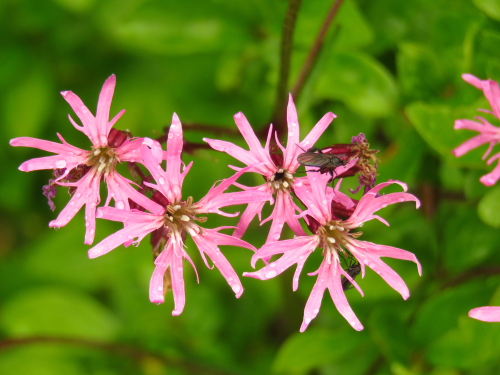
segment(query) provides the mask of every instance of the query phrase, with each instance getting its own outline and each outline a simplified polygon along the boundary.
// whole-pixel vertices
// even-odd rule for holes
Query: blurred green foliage
[[[163,0],[5,0],[0,3],[0,93],[3,175],[0,184],[0,374],[30,375],[201,374],[224,372],[236,374],[407,375],[499,374],[500,325],[469,320],[466,313],[473,307],[500,303],[500,240],[499,187],[485,188],[477,180],[490,169],[480,160],[486,146],[455,160],[450,151],[474,133],[453,130],[453,119],[474,117],[477,108],[489,108],[481,92],[460,80],[462,72],[500,81],[500,6],[497,0],[345,0],[326,40],[325,46],[297,104],[303,136],[326,111],[339,115],[317,144],[350,143],[350,138],[362,131],[379,154],[379,181],[404,180],[424,204],[418,212],[408,205],[384,209],[380,214],[392,224],[389,228],[370,222],[363,229],[363,240],[400,247],[416,254],[424,269],[420,279],[413,264],[391,259],[387,261],[407,282],[412,296],[406,302],[373,271],[358,283],[366,294],[362,299],[354,289],[346,295],[366,329],[354,332],[325,295],[320,314],[305,333],[298,332],[305,303],[315,279],[303,273],[298,292],[291,291],[292,269],[273,280],[242,279],[246,291],[238,301],[217,270],[207,270],[190,240],[186,243],[198,270],[200,285],[193,270],[186,266],[187,307],[180,317],[172,317],[173,302],[170,294],[163,305],[155,306],[148,301],[148,287],[153,265],[147,239],[137,248],[119,248],[98,259],[88,260],[83,242],[83,212],[58,232],[46,227],[68,200],[61,188],[52,214],[40,189],[51,176],[49,171],[22,173],[15,168],[25,159],[47,155],[35,149],[11,148],[6,144],[11,137],[28,136],[57,141],[56,131],[77,147],[88,148],[88,140],[73,128],[66,117],[72,110],[57,92],[71,89],[93,110],[102,84],[111,73],[117,74],[117,86],[112,106],[113,115],[124,107],[127,111],[115,127],[130,130],[135,136],[160,136],[175,110],[183,123],[206,124],[235,129],[232,116],[242,110],[257,131],[267,126],[273,107],[279,68],[280,38],[287,2],[283,0],[190,0],[179,2]],[[332,1],[327,0],[304,0],[297,21],[289,82],[292,87]],[[238,164],[225,154],[202,150],[183,158],[195,163],[185,182],[184,195],[200,199],[215,181],[229,176],[228,164]],[[250,270],[250,251],[230,247],[224,251],[239,275]],[[207,131],[185,131],[187,140],[200,143],[202,137],[221,138],[243,145],[241,138]],[[258,247],[264,243],[269,225],[259,226],[255,221],[244,238]],[[96,243],[120,226],[98,221]],[[314,271],[322,258],[318,251],[306,264],[306,272]],[[209,226],[234,225],[233,220],[217,217],[209,218]],[[41,336],[53,338],[51,343],[28,341]],[[244,182],[253,186],[261,180],[248,176]],[[57,339],[73,339],[81,344],[57,343]],[[358,182],[345,180],[342,187],[355,187]]]

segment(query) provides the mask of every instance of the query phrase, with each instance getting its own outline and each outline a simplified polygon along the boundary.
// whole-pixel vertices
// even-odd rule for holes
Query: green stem
[[[338,12],[339,9],[343,2],[343,0],[334,0],[318,34],[314,43],[311,48],[299,74],[297,81],[292,91],[292,95],[295,101],[297,101],[303,88],[313,69],[317,61],[324,43],[325,38],[329,28]]]
[[[293,44],[293,35],[297,17],[302,1],[303,0],[289,0],[289,2],[283,26],[281,45],[280,62],[280,72],[275,103],[274,110],[271,121],[274,125],[279,135],[284,132],[284,121],[287,102],[288,81],[290,70],[290,63]]]

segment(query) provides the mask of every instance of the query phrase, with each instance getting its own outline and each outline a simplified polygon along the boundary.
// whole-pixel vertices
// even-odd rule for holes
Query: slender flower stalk
[[[234,118],[236,124],[249,147],[249,152],[229,142],[204,138],[207,143],[214,149],[228,154],[248,166],[261,163],[250,171],[262,174],[266,182],[262,185],[255,187],[238,186],[247,191],[267,191],[275,197],[275,206],[271,215],[260,224],[272,220],[271,228],[265,243],[269,243],[280,239],[283,227],[285,222],[296,235],[305,235],[296,215],[300,210],[293,200],[292,194],[298,181],[303,181],[305,177],[299,178],[295,177],[295,173],[300,164],[296,159],[299,154],[312,147],[331,122],[336,116],[330,112],[324,115],[307,136],[301,142],[299,139],[300,131],[296,107],[290,94],[287,111],[288,136],[286,149],[276,140],[277,144],[283,155],[270,154],[270,145],[273,129],[271,124],[265,146],[262,147],[249,122],[241,112],[237,113]],[[255,216],[258,215],[260,221],[262,209],[265,203],[261,201],[248,205],[234,231],[233,236],[241,238]]]
[[[362,325],[348,304],[342,285],[342,275],[363,295],[359,286],[342,267],[340,258],[355,260],[360,264],[363,278],[365,273],[365,266],[369,267],[381,276],[390,286],[401,294],[404,299],[409,298],[409,290],[400,276],[379,258],[386,257],[414,261],[421,275],[421,266],[413,253],[389,246],[379,245],[357,239],[362,233],[353,231],[367,221],[377,219],[388,226],[386,221],[374,213],[387,205],[407,201],[415,201],[418,209],[420,202],[416,197],[406,192],[406,185],[398,181],[390,181],[376,186],[363,196],[348,219],[344,221],[333,214],[333,198],[338,190],[341,180],[334,191],[325,189],[329,176],[311,172],[306,173],[311,184],[295,184],[295,193],[308,209],[301,215],[307,215],[308,226],[314,234],[309,236],[298,236],[293,239],[265,244],[252,258],[252,266],[255,266],[257,260],[269,258],[274,255],[283,254],[280,258],[259,270],[243,275],[263,280],[271,279],[283,272],[294,264],[298,264],[293,279],[293,291],[297,289],[300,274],[309,255],[318,247],[322,248],[323,261],[318,270],[308,275],[317,275],[317,280],[305,307],[304,317],[300,332],[304,331],[312,320],[317,316],[325,289],[329,289],[333,302],[342,316],[357,330],[363,330]],[[379,195],[380,190],[391,184],[399,184],[405,192]]]
[[[487,120],[480,116],[476,116],[476,121],[465,119],[455,120],[454,129],[466,129],[479,132],[479,134],[463,143],[452,151],[454,157],[460,157],[472,150],[484,144],[489,143],[489,146],[482,159],[485,160],[491,152],[493,147],[500,142],[500,128],[492,125]],[[463,74],[462,77],[465,81],[477,88],[482,90],[489,103],[492,110],[488,110],[480,109],[479,111],[494,115],[500,121],[500,91],[498,83],[492,80],[481,80],[470,74]],[[500,163],[497,164],[493,171],[481,177],[480,182],[487,186],[491,186],[495,184],[500,177]],[[489,166],[495,161],[500,159],[500,153],[496,153],[486,162]]]
[[[51,209],[55,208],[51,200],[55,195],[55,185],[69,187],[72,197],[66,206],[60,213],[57,218],[49,223],[49,227],[63,227],[73,218],[83,205],[85,205],[85,223],[86,229],[85,244],[92,244],[95,233],[95,218],[96,208],[100,201],[99,187],[101,179],[105,179],[108,189],[108,195],[104,206],[110,205],[111,198],[115,201],[115,207],[120,210],[130,210],[129,199],[152,212],[161,212],[161,206],[149,200],[130,185],[132,182],[120,175],[114,168],[118,163],[127,161],[143,163],[140,149],[143,139],[128,139],[124,133],[111,128],[126,110],[121,111],[109,122],[109,116],[110,108],[116,81],[115,75],[111,75],[105,82],[99,96],[96,117],[91,113],[78,96],[70,91],[60,92],[80,119],[83,126],[80,126],[68,115],[70,121],[76,129],[87,135],[92,143],[92,149],[88,151],[75,147],[67,143],[59,133],[57,134],[62,143],[57,143],[49,141],[26,137],[15,138],[10,141],[10,145],[16,147],[20,146],[36,148],[56,154],[56,155],[32,159],[22,163],[19,169],[25,172],[46,169],[53,169],[55,178],[48,186],[44,187],[44,194],[48,197]]]
[[[187,259],[196,270],[192,261],[185,249],[184,241],[186,234],[190,235],[198,248],[206,265],[210,268],[206,255],[210,258],[239,298],[244,291],[237,274],[219,249],[220,244],[256,250],[253,246],[242,240],[219,232],[220,230],[233,227],[223,227],[212,229],[203,228],[197,223],[203,223],[208,219],[203,214],[214,213],[232,217],[240,213],[228,214],[219,209],[223,207],[270,200],[271,196],[267,192],[244,191],[229,193],[224,193],[241,175],[254,166],[242,169],[231,177],[212,187],[205,197],[195,204],[192,197],[182,200],[182,186],[184,178],[190,169],[192,162],[181,170],[181,155],[183,147],[183,139],[182,126],[176,114],[174,114],[167,141],[166,161],[167,165],[166,172],[160,167],[162,151],[159,143],[147,138],[143,141],[141,152],[145,165],[150,172],[156,183],[145,183],[157,192],[153,197],[162,205],[161,213],[152,213],[137,211],[124,212],[110,207],[98,208],[97,217],[124,223],[124,228],[111,235],[89,250],[89,257],[93,258],[103,255],[122,244],[138,244],[148,234],[161,229],[166,235],[167,239],[164,249],[160,252],[155,261],[156,266],[150,282],[150,301],[156,303],[162,303],[166,292],[172,287],[175,306],[172,315],[178,315],[183,311],[185,303],[185,294],[183,276],[183,260]]]

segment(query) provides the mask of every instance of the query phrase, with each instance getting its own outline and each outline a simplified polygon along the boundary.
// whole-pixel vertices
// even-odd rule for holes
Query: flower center
[[[282,168],[279,168],[267,181],[268,186],[275,192],[287,190],[290,190],[293,185],[294,177],[293,179],[293,174]]]
[[[120,161],[115,153],[113,148],[106,146],[102,146],[93,149],[93,150],[88,157],[86,163],[87,166],[97,168],[98,172],[104,173],[108,173],[113,171],[115,166]]]
[[[323,255],[327,257],[329,263],[331,263],[331,256],[334,251],[349,256],[346,250],[341,246],[348,242],[349,237],[357,238],[362,235],[362,232],[349,233],[349,229],[347,229],[343,226],[342,221],[336,221],[332,220],[323,226],[319,228],[316,234],[320,237],[320,241],[323,251]]]
[[[174,232],[180,233],[184,230],[188,231],[191,235],[195,235],[201,233],[201,227],[194,223],[195,220],[201,223],[205,222],[208,218],[204,217],[196,217],[194,208],[192,207],[193,203],[193,197],[188,197],[187,201],[181,201],[175,204],[171,204],[167,205],[163,223],[165,227],[169,228],[169,235]]]

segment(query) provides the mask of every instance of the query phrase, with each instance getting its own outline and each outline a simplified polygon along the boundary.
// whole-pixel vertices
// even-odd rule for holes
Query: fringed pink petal
[[[243,273],[244,276],[256,278],[261,280],[265,280],[276,276],[281,273],[292,265],[296,263],[297,267],[294,278],[293,285],[293,289],[296,290],[298,286],[298,278],[305,262],[310,253],[315,250],[319,244],[319,240],[317,236],[298,236],[291,240],[279,241],[271,243],[265,245],[254,254],[251,260],[252,267],[254,267],[258,259],[268,259],[277,254],[284,254],[278,260],[266,266],[258,271],[249,273]]]
[[[96,175],[92,169],[83,177],[78,181],[76,190],[69,202],[59,214],[57,218],[49,223],[49,227],[54,228],[58,228],[64,226],[73,218],[83,205],[89,205],[91,209],[95,210],[100,201],[99,194],[100,175]],[[91,244],[92,242],[95,231],[95,220],[90,220],[94,218],[86,218],[86,227],[85,244]]]
[[[238,146],[226,141],[214,140],[207,138],[202,139],[209,144],[213,149],[222,152],[224,152],[238,160],[248,166],[256,164],[262,162],[259,157],[259,155],[257,155],[251,151],[244,150],[244,149]],[[267,177],[271,175],[276,169],[273,163],[266,163],[254,167],[252,171],[263,175]]]
[[[121,209],[130,210],[128,199],[130,199],[147,210],[155,214],[161,214],[164,212],[164,208],[147,197],[136,190],[131,185],[132,181],[130,181],[120,175],[116,172],[104,176],[108,187],[109,195],[114,199],[116,208]]]
[[[234,232],[233,232],[232,236],[236,238],[241,238],[244,234],[248,227],[250,223],[257,214],[260,220],[262,209],[266,202],[264,201],[257,202],[249,203],[247,207],[241,216],[239,221]]]
[[[500,163],[497,163],[497,164],[493,170],[489,173],[485,175],[480,178],[480,182],[486,186],[491,186],[495,184],[500,178]],[[489,165],[492,160],[493,162],[495,157],[492,157],[488,162]]]
[[[462,74],[462,76],[461,76],[463,80],[479,89],[482,89],[482,80],[476,77],[471,74]]]
[[[39,149],[49,152],[57,154],[62,154],[75,155],[86,156],[89,152],[65,143],[62,144],[54,142],[28,137],[20,137],[9,140],[9,144],[14,147],[27,147]]]
[[[257,250],[255,247],[247,242],[235,237],[232,235],[227,235],[219,232],[220,230],[234,228],[232,227],[219,227],[214,229],[202,229],[206,232],[210,234],[210,238],[219,246],[232,246],[245,248],[256,252]]]
[[[158,184],[154,187],[158,190],[172,203],[177,202],[177,194],[174,194],[171,188],[170,182],[167,177],[167,173],[161,168],[160,162],[155,154],[155,149],[161,148],[158,142],[145,137],[141,149],[141,153],[144,163],[144,164],[154,179]]]
[[[83,126],[83,131],[90,139],[94,147],[102,146],[107,145],[107,143],[103,144],[100,141],[98,129],[96,125],[96,119],[88,109],[77,95],[70,91],[64,91],[60,93],[64,98],[70,105],[81,121]]]
[[[116,76],[113,74],[105,81],[101,90],[98,101],[96,115],[96,127],[98,132],[101,145],[103,146],[107,145],[108,127],[109,116],[112,98],[113,96],[116,83]]]
[[[136,139],[129,139],[124,142],[121,146],[115,149],[115,153],[121,162],[129,162],[127,161],[134,162],[143,163],[143,159],[142,157],[141,150],[142,144],[144,140],[143,138],[138,138]],[[162,160],[163,158],[163,151],[162,153]]]
[[[236,273],[231,265],[219,249],[217,241],[221,236],[213,236],[211,231],[205,231],[201,234],[192,237],[200,252],[208,255],[214,264],[219,270],[230,286],[238,299],[243,294],[243,287]]]
[[[152,276],[150,280],[149,295],[150,301],[153,303],[159,304],[164,302],[164,276],[167,271],[169,264],[167,256],[172,251],[171,247],[172,247],[171,239],[169,239],[168,243],[160,254],[157,258],[155,262],[155,268],[153,272]]]
[[[496,306],[487,306],[483,307],[475,308],[469,311],[469,317],[479,320],[487,322],[500,322],[500,307]]]
[[[137,223],[133,222],[118,231],[107,237],[88,251],[88,256],[92,259],[98,257],[107,253],[119,246],[130,240],[134,240],[133,243],[138,243],[147,235],[163,225],[161,221],[154,221],[150,223],[142,223],[144,222]]]
[[[239,112],[233,116],[235,122],[242,135],[249,147],[251,153],[255,155],[259,162],[264,162],[268,165],[274,165],[268,153],[262,146],[252,127],[242,112]]]
[[[483,86],[483,90],[484,94],[488,101],[493,112],[496,118],[500,118],[500,91],[498,83],[492,80],[487,80],[482,82]]]
[[[163,221],[163,215],[152,215],[152,214],[140,211],[128,211],[122,210],[112,207],[99,207],[97,210],[96,217],[108,220],[126,223],[151,223],[155,221]]]
[[[118,119],[122,117],[122,116],[125,112],[125,109],[123,109],[116,115],[115,116],[112,120],[108,122],[106,132],[109,136],[109,132],[114,125],[118,120]]]
[[[297,167],[293,168],[294,165],[299,164],[296,160],[298,154],[302,152],[298,147],[300,140],[300,130],[296,108],[291,94],[289,94],[289,99],[287,107],[287,117],[288,133],[287,144],[286,149],[283,156],[283,168],[294,172]]]
[[[62,154],[60,155],[55,155],[38,158],[31,159],[24,162],[20,165],[18,169],[24,172],[28,172],[36,170],[59,169],[66,169],[69,171],[79,165],[85,163],[86,159],[82,156]]]
[[[470,139],[469,139],[454,149],[452,150],[452,154],[456,157],[460,157],[472,150],[482,145],[491,141],[491,137],[486,134],[479,134]],[[485,157],[486,157],[489,152],[485,153]],[[490,144],[490,152],[492,146]]]
[[[405,301],[410,295],[408,288],[402,278],[392,269],[379,258],[385,256],[401,259],[410,260],[416,262],[420,274],[421,272],[421,267],[416,258],[412,259],[410,253],[406,252],[403,250],[380,245],[375,245],[367,242],[350,239],[350,243],[346,244],[346,246],[361,264],[368,266],[377,273],[394,289],[400,293]]]
[[[182,189],[181,164],[181,157],[183,146],[183,131],[181,123],[176,113],[173,113],[172,122],[168,132],[167,145],[167,159],[166,177],[170,184],[170,188],[174,193],[175,199],[179,201],[182,197],[181,193]]]
[[[298,168],[299,164],[297,160],[298,154],[303,153],[302,149],[307,150],[315,145],[316,142],[330,124],[332,120],[337,116],[330,112],[329,112],[324,115],[304,139],[303,141],[299,143],[300,148],[297,148],[295,157],[292,161],[291,165],[289,166],[289,170],[293,172]]]
[[[420,205],[420,201],[414,196],[408,193],[390,193],[386,195],[379,195],[378,193],[382,188],[395,183],[403,187],[404,191],[408,190],[406,184],[395,180],[389,180],[388,182],[379,184],[373,188],[361,198],[355,210],[349,219],[345,221],[345,226],[348,228],[354,228],[358,227],[362,223],[378,217],[372,213],[391,204],[404,202],[407,201],[415,201],[417,209]]]

